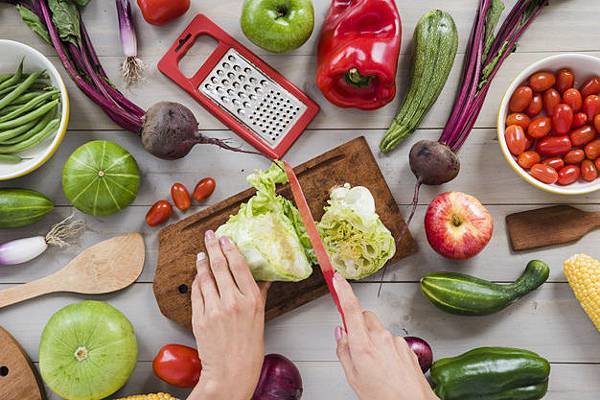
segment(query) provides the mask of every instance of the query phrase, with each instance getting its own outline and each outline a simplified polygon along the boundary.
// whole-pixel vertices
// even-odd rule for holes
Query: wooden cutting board
[[[408,230],[401,213],[364,137],[360,137],[321,155],[295,168],[314,217],[320,219],[329,196],[328,190],[334,186],[349,183],[353,186],[361,185],[369,188],[375,199],[377,213],[397,240],[397,251],[391,262],[395,262],[416,252],[416,243]],[[197,252],[205,251],[203,240],[205,231],[210,229],[215,230],[228,220],[229,216],[238,212],[239,206],[255,194],[255,189],[249,189],[219,203],[162,230],[159,236],[159,250],[158,263],[154,283],[154,293],[161,311],[167,317],[190,329],[191,313],[191,303],[190,298],[191,284],[196,274],[195,262]],[[266,316],[268,320],[284,314],[329,292],[320,270],[315,266],[312,276],[302,282],[292,283],[276,282],[270,289],[266,307]],[[287,198],[292,199],[290,188],[286,185],[279,188],[278,192]]]
[[[43,386],[28,356],[18,343],[7,331],[0,327],[0,400],[40,400],[45,399]]]

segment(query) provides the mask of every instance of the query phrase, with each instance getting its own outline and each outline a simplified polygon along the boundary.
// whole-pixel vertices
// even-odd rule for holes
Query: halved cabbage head
[[[242,205],[238,213],[230,218],[226,223],[217,229],[216,233],[218,237],[227,236],[235,243],[248,263],[254,277],[258,281],[302,281],[312,274],[312,264],[315,260],[314,254],[297,209],[291,202],[276,193],[276,184],[287,183],[287,177],[282,167],[274,162],[270,168],[250,175],[247,180],[258,191],[248,202]]]
[[[361,279],[376,272],[384,266],[386,262],[394,256],[396,249],[394,238],[391,233],[384,225],[375,211],[375,204],[373,196],[367,188],[360,186],[352,187],[347,183],[346,185],[331,189],[329,204],[325,209],[325,213],[318,225],[319,232],[335,269],[343,276],[348,279]]]

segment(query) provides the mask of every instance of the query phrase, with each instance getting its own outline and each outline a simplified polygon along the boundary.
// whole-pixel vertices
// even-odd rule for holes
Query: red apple
[[[475,197],[459,192],[446,192],[436,197],[428,207],[425,218],[425,228],[428,241],[434,250],[445,257],[453,259],[468,259],[480,253],[490,240],[493,232],[493,220],[489,212]]]

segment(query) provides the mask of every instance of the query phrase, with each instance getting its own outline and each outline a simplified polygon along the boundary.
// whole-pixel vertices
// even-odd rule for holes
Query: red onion
[[[296,366],[289,360],[282,355],[274,354],[270,354],[265,357],[258,385],[254,394],[251,400],[297,400],[301,399],[303,391],[303,386],[301,376]]]
[[[431,348],[429,344],[424,340],[420,338],[408,336],[404,338],[411,349],[418,357],[419,364],[423,372],[426,373],[430,368],[433,362],[433,353]]]

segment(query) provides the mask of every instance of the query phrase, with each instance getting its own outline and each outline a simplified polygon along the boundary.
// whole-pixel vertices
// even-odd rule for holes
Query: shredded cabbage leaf
[[[238,213],[230,217],[228,221],[217,229],[216,233],[218,237],[227,236],[234,242],[248,263],[254,277],[258,281],[300,281],[309,277],[312,272],[312,266],[316,261],[312,247],[298,211],[294,204],[276,193],[276,184],[288,183],[287,177],[281,164],[273,163],[270,168],[250,175],[246,180],[258,191],[247,203],[242,204]]]
[[[325,209],[325,213],[317,226],[332,263],[337,272],[348,279],[361,279],[378,271],[393,257],[396,251],[395,241],[391,233],[382,222],[376,212],[374,198],[367,188],[360,186],[352,187],[348,184],[331,190],[329,204]]]

